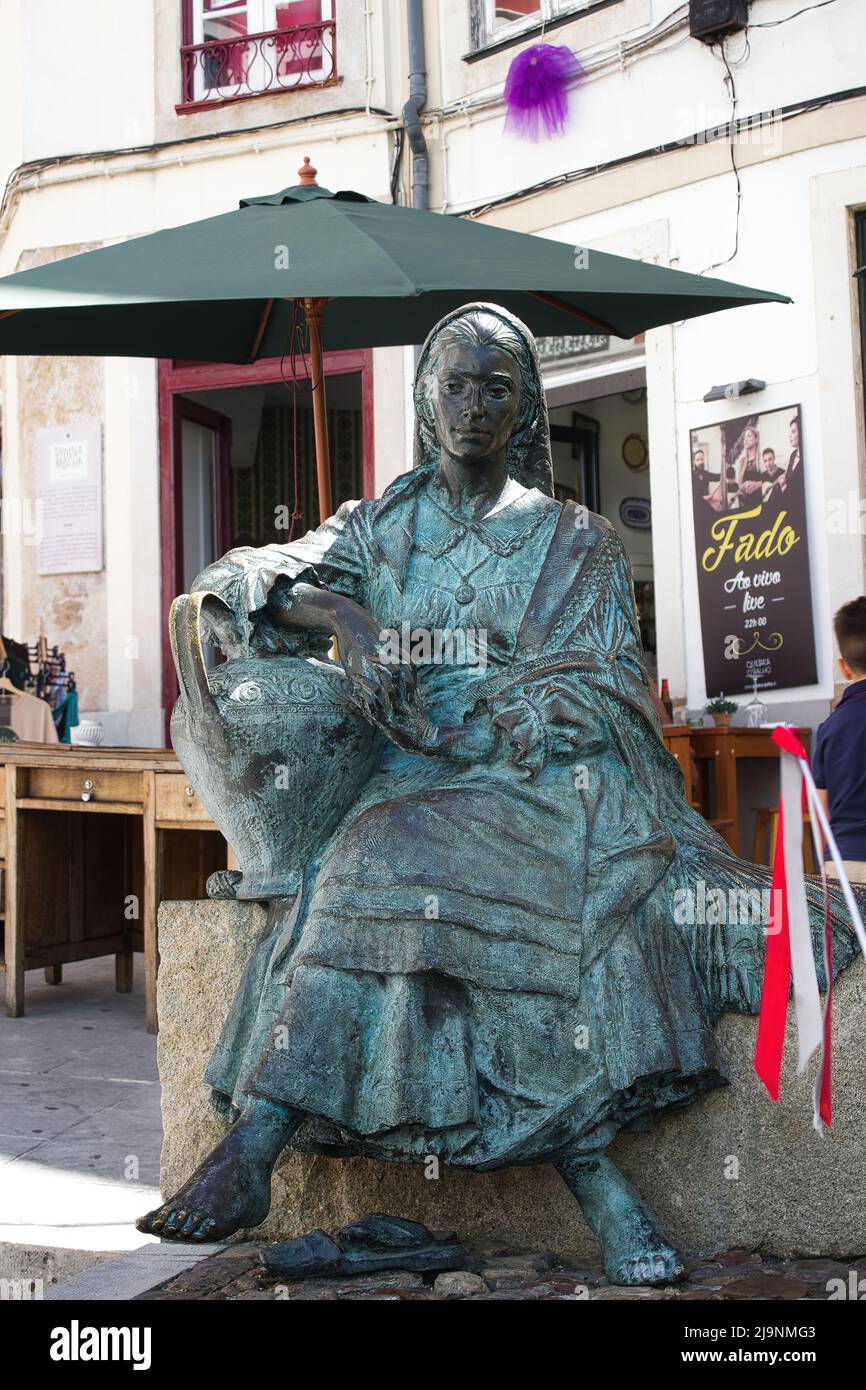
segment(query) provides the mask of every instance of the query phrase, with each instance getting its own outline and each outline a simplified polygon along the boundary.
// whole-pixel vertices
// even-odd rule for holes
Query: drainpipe
[[[428,150],[419,115],[425,105],[427,97],[425,48],[423,24],[423,0],[407,0],[407,23],[410,69],[410,96],[403,108],[403,119],[412,154],[412,207],[428,210]]]

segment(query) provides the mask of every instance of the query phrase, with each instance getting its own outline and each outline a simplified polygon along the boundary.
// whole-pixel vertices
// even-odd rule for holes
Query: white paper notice
[[[73,426],[39,429],[37,438],[40,526],[41,530],[37,554],[38,573],[42,575],[94,571],[103,569],[102,485],[102,442],[100,421],[86,420]]]

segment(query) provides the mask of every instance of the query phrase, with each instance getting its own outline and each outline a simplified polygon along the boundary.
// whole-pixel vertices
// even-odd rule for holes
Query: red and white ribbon
[[[781,750],[781,785],[778,829],[772,879],[771,906],[754,1067],[772,1099],[778,1103],[789,989],[793,973],[798,1052],[797,1071],[802,1074],[814,1052],[820,1049],[821,1060],[813,1097],[814,1125],[820,1132],[832,1119],[830,1053],[832,985],[832,940],[827,879],[821,835],[828,846],[862,951],[866,957],[866,931],[824,809],[820,802],[804,748],[792,728],[778,724],[771,735]],[[821,1008],[805,888],[802,851],[804,810],[808,804],[814,845],[823,880],[825,914],[824,957],[827,986],[825,1006]]]

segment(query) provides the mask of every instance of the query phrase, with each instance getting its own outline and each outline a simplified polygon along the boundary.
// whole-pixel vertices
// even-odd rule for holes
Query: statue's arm
[[[327,635],[316,641],[315,634],[327,632],[326,624],[296,624],[296,638],[290,638],[286,625],[276,626],[271,621],[271,610],[293,587],[303,583],[308,587],[343,592],[363,604],[368,561],[364,538],[363,503],[344,503],[334,516],[295,541],[258,547],[237,547],[199,573],[191,587],[193,592],[205,590],[216,595],[231,611],[231,620],[226,621],[222,607],[205,605],[203,616],[207,635],[229,656],[256,652],[301,650],[310,654],[323,654],[327,649]],[[312,619],[315,615],[309,603],[304,610]]]
[[[440,729],[428,719],[416,695],[414,670],[408,664],[394,663],[383,649],[383,634],[364,607],[370,563],[369,524],[376,502],[345,503],[332,518],[294,543],[257,548],[237,548],[208,567],[194,580],[192,591],[208,590],[222,600],[222,605],[204,605],[202,622],[209,637],[229,656],[278,651],[323,656],[335,636],[354,702],[397,746],[427,754],[479,761],[490,754],[496,739],[488,717],[474,725]]]

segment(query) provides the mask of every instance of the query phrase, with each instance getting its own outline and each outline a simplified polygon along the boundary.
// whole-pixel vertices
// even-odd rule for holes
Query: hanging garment
[[[26,645],[6,636],[1,636],[0,641],[5,649],[7,662],[6,673],[13,684],[23,692],[26,687],[26,680],[30,670],[28,649]]]
[[[53,718],[59,741],[67,744],[71,742],[71,729],[79,724],[78,691],[70,691],[54,711]]]
[[[10,727],[20,741],[54,743],[58,742],[58,737],[49,707],[45,701],[24,692],[15,695],[0,692],[0,726]]]

